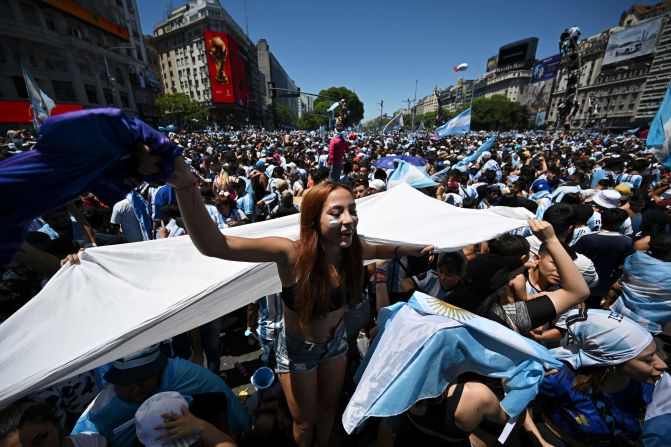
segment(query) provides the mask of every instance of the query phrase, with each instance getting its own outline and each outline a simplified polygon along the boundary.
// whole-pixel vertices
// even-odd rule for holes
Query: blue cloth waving
[[[11,260],[26,236],[28,224],[35,218],[74,199],[80,194],[91,191],[105,203],[112,204],[120,200],[141,180],[160,182],[165,181],[172,172],[174,159],[182,153],[182,148],[170,142],[167,137],[136,118],[127,116],[119,109],[102,108],[64,114],[48,119],[41,129],[40,137],[33,150],[8,158],[0,163],[0,228],[4,228],[0,236],[0,266],[5,265]],[[159,172],[152,176],[142,177],[136,173],[137,161],[132,155],[139,144],[148,145],[151,154],[161,156]]]

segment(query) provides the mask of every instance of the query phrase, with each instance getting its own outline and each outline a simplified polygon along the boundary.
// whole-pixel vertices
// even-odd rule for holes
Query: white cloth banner
[[[281,289],[275,264],[231,262],[203,256],[196,249],[188,236],[89,249],[81,254],[82,264],[65,266],[51,279],[40,293],[0,326],[0,406],[33,392],[94,368],[201,325]],[[460,209],[426,196],[407,185],[401,185],[386,192],[357,201],[360,220],[357,233],[368,242],[424,246],[433,244],[438,251],[453,251],[497,236],[523,226],[531,214],[523,208],[478,210]],[[222,230],[226,234],[250,237],[277,236],[297,239],[299,234],[299,214],[283,218]]]

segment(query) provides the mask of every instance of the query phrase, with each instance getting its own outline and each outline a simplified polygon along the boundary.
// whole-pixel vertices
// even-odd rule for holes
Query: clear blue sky
[[[416,79],[418,82],[417,99],[430,93],[435,86],[442,87],[453,85],[459,75],[473,80],[484,73],[487,58],[498,53],[499,46],[528,37],[539,37],[536,57],[540,59],[557,53],[557,39],[565,27],[576,25],[581,28],[583,37],[593,35],[617,24],[622,13],[635,3],[630,0],[534,0],[474,0],[454,1],[442,0],[386,1],[376,0],[336,1],[310,0],[246,0],[250,39],[255,40],[266,38],[275,56],[303,91],[315,93],[331,86],[344,86],[356,92],[365,105],[365,120],[379,116],[378,100],[384,99],[384,113],[390,113],[404,106],[403,99],[414,97]],[[153,34],[154,25],[165,18],[168,5],[175,7],[185,4],[186,0],[137,0],[144,34]],[[244,31],[245,27],[245,0],[224,0],[222,4]],[[470,64],[468,71],[457,75],[451,68],[463,62]]]

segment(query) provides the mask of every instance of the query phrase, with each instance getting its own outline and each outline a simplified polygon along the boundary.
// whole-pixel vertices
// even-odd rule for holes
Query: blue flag
[[[455,378],[463,372],[470,371],[493,378],[504,379],[505,398],[500,403],[504,411],[512,417],[519,415],[536,396],[546,370],[563,366],[547,349],[534,341],[522,336],[499,324],[421,293],[415,293],[408,303],[399,303],[380,310],[378,323],[380,330],[357,373],[358,385],[342,417],[343,426],[349,434],[368,417],[385,417],[400,414],[420,400],[439,396]]]
[[[403,126],[403,115],[404,114],[400,113],[399,114],[395,116],[387,123],[383,129],[383,132],[389,132]]]
[[[406,162],[402,160],[397,160],[398,166],[389,177],[387,183],[388,189],[404,182],[415,188],[433,187],[438,185],[428,174],[423,167],[419,167]]]
[[[447,136],[465,133],[470,131],[471,119],[471,108],[468,108],[452,119],[443,125],[437,128],[437,134],[442,137]]]
[[[33,119],[33,123],[36,131],[39,132],[41,126],[51,114],[51,110],[55,107],[54,101],[41,90],[28,70],[25,66],[21,65],[21,67],[31,107]]]
[[[487,151],[490,152],[493,145],[496,140],[496,136],[493,136],[480,146],[474,153],[467,157],[459,161],[455,166],[459,166],[470,163],[476,160],[481,156],[483,152]]]
[[[670,145],[671,129],[671,85],[669,85],[664,98],[656,115],[652,121],[646,141],[647,147],[656,149],[655,154],[658,160],[667,168],[671,169]]]

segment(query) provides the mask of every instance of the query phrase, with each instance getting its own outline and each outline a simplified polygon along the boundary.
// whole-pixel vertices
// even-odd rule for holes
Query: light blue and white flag
[[[671,83],[667,88],[665,96],[650,126],[649,132],[646,141],[646,147],[655,149],[655,155],[659,162],[671,170],[671,156],[670,152],[671,148]]]
[[[664,324],[671,320],[671,264],[657,259],[641,251],[638,251],[626,258],[624,265],[624,273],[621,282],[621,294],[610,309],[633,320],[653,334],[661,333]]]
[[[490,152],[493,145],[496,140],[496,136],[492,136],[477,149],[474,153],[467,157],[459,161],[455,166],[456,167],[468,164],[475,161],[479,159],[484,152]]]
[[[383,131],[384,133],[389,132],[399,128],[403,127],[404,123],[403,122],[403,115],[404,114],[400,113],[399,114],[395,116],[384,126]]]
[[[663,374],[662,378],[656,383],[651,402],[647,408],[644,420],[643,429],[642,442],[645,447],[660,447],[669,446],[671,442],[671,376],[668,372]]]
[[[563,366],[543,346],[510,330],[504,326],[422,293],[415,293],[408,303],[399,303],[380,310],[378,323],[381,329],[357,373],[358,385],[342,417],[343,426],[349,434],[369,417],[386,417],[400,414],[420,400],[439,396],[457,376],[469,370],[493,378],[507,379],[504,384],[506,395],[501,402],[502,409],[512,417],[519,415],[536,396],[545,371]]]
[[[138,221],[143,240],[151,240],[152,228],[152,221],[149,215],[147,201],[140,195],[138,191],[134,189],[127,194],[127,198],[131,205],[131,207],[135,216]]]
[[[425,126],[423,121],[419,123],[421,124],[419,125],[417,130],[420,131],[421,131],[425,130]]]
[[[465,133],[470,131],[471,119],[471,108],[468,108],[452,119],[443,125],[437,128],[437,135],[443,137],[458,134]]]
[[[388,189],[397,186],[402,183],[406,183],[415,188],[421,188],[437,186],[438,184],[428,174],[424,168],[413,165],[402,160],[398,160],[398,165],[388,179],[387,184]]]
[[[27,68],[23,65],[21,65],[23,75],[32,111],[34,129],[39,132],[41,126],[51,114],[51,110],[55,107],[54,101],[40,89],[36,82]]]

